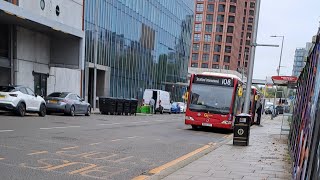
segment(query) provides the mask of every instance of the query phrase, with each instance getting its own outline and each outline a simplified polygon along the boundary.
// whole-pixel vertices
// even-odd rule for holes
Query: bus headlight
[[[232,121],[222,121],[221,124],[228,124],[226,125],[232,124]]]
[[[194,121],[194,120],[195,119],[190,116],[185,116],[185,120],[189,120]]]

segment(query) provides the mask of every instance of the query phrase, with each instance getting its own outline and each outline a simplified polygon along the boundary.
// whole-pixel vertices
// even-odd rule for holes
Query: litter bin
[[[131,99],[124,99],[123,111],[125,115],[130,115],[131,114],[131,110],[130,106],[131,102]]]
[[[141,107],[141,113],[148,114],[150,113],[150,106],[149,105],[145,105]]]
[[[251,115],[242,113],[236,116],[234,126],[234,132],[233,141],[233,145],[242,146],[248,146],[249,144],[250,131],[251,119]]]
[[[111,97],[99,97],[99,109],[102,115],[103,114],[114,114],[116,111],[116,99]]]
[[[138,104],[138,100],[136,99],[131,99],[130,104],[130,114],[132,114],[136,115],[137,111]]]
[[[118,98],[117,101],[117,106],[116,104],[117,109],[116,107],[116,112],[118,115],[122,115],[124,112],[124,104],[125,100],[123,99]]]

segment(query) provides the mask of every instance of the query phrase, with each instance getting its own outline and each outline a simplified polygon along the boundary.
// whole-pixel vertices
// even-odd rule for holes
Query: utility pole
[[[98,40],[99,36],[98,29],[98,17],[99,7],[100,1],[96,1],[95,12],[95,27],[94,31],[95,33],[94,50],[94,72],[93,93],[93,110],[97,109],[96,108],[96,99],[97,81],[97,67],[98,49]]]
[[[251,94],[251,89],[253,73],[254,64],[255,56],[255,51],[257,43],[256,44],[257,38],[258,29],[259,17],[261,0],[256,0],[255,12],[254,21],[254,30],[252,38],[252,43],[253,43],[250,56],[250,60],[248,70],[247,82],[246,87],[246,91],[244,107],[244,113],[249,113],[250,100]]]

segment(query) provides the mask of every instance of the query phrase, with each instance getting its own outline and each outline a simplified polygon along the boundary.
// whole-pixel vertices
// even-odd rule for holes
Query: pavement
[[[254,180],[291,179],[290,163],[287,146],[287,135],[282,135],[280,139],[280,133],[282,118],[281,114],[272,121],[269,116],[263,116],[262,125],[260,126],[255,126],[251,127],[250,146],[233,146],[233,142],[230,135],[230,141],[204,156],[180,169],[164,178],[166,180],[210,180],[235,179]],[[154,175],[148,179],[161,179],[160,176]],[[287,120],[284,126],[288,126]]]
[[[22,118],[6,113],[0,113],[0,180],[36,180],[40,179],[53,180],[80,180],[113,179],[118,180],[131,179],[152,170],[192,152],[208,147],[208,144],[221,143],[225,141],[230,134],[230,132],[212,129],[206,129],[199,131],[192,130],[190,126],[184,125],[184,115],[180,114],[176,115],[160,114],[149,116],[120,116],[92,114],[90,117],[82,116],[77,116],[73,117],[56,114],[40,117],[38,115],[30,114]]]

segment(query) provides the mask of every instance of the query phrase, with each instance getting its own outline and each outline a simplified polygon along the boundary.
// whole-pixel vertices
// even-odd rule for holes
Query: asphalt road
[[[20,179],[27,180],[46,179],[55,180],[59,179],[78,180],[111,179],[130,179],[182,156],[211,142],[219,142],[225,140],[227,133],[220,130],[202,130],[194,131],[188,126],[184,125],[184,115],[164,115],[142,116],[116,116],[94,115],[89,117],[81,116],[71,117],[59,115],[55,115],[47,116],[43,118],[36,115],[28,115],[22,118],[0,112],[0,170],[1,180],[9,180]]]

